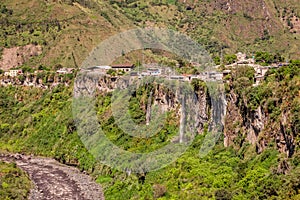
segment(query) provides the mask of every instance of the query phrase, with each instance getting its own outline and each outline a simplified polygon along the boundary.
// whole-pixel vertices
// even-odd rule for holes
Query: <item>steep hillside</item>
[[[4,151],[25,153],[52,157],[63,163],[76,166],[94,176],[98,183],[102,184],[106,199],[195,199],[195,196],[205,199],[299,199],[299,179],[300,175],[299,160],[299,68],[299,61],[290,66],[270,71],[267,77],[260,86],[252,87],[253,81],[253,70],[246,68],[242,68],[226,78],[229,82],[227,86],[228,98],[228,114],[226,118],[225,131],[224,135],[210,153],[203,158],[199,158],[199,151],[203,143],[204,138],[208,133],[207,116],[211,111],[205,99],[209,100],[209,93],[200,93],[199,99],[206,104],[201,106],[203,113],[200,131],[188,150],[173,163],[156,171],[137,174],[122,172],[97,162],[84,146],[78,135],[78,130],[73,119],[72,112],[73,88],[60,85],[51,90],[16,86],[0,87],[0,149]],[[97,99],[95,108],[97,112],[98,119],[107,137],[116,145],[130,152],[147,152],[156,150],[169,143],[178,129],[178,119],[174,113],[178,112],[178,106],[172,98],[168,98],[161,88],[155,87],[153,94],[161,107],[172,107],[164,126],[158,134],[146,139],[136,138],[124,133],[117,125],[112,114],[111,102],[112,94],[106,91],[114,85],[108,79],[97,82],[100,90]],[[145,85],[132,95],[129,106],[129,113],[137,123],[146,123],[146,105],[149,89]],[[200,82],[199,92],[205,90],[206,86]],[[222,139],[227,142],[224,148]],[[170,100],[164,102],[164,98]]]
[[[12,48],[18,46],[22,46],[30,44],[41,45],[43,52],[40,56],[28,57],[28,61],[24,64],[31,67],[35,67],[42,65],[52,68],[56,65],[68,67],[78,67],[93,48],[101,41],[115,33],[131,27],[131,22],[116,11],[111,8],[104,2],[85,4],[82,5],[78,3],[69,1],[45,1],[41,0],[19,1],[1,1],[1,5],[2,10],[0,24],[1,28],[0,35],[0,46],[5,57],[9,57],[13,56],[14,50],[10,54],[3,51],[3,48]],[[6,64],[0,67],[4,69],[16,66],[12,65]]]
[[[212,108],[212,94],[208,92],[206,83],[199,81],[191,85],[197,89],[195,95],[199,101],[194,105],[201,108],[198,117],[198,133],[187,151],[174,162],[156,171],[138,173],[124,172],[100,163],[86,148],[81,139],[72,108],[74,89],[74,74],[57,74],[54,69],[64,67],[77,68],[97,44],[112,35],[136,27],[148,27],[157,26],[177,30],[189,35],[195,40],[206,47],[214,56],[242,51],[250,55],[256,51],[268,51],[288,59],[300,57],[299,23],[300,9],[298,0],[196,0],[150,0],[112,0],[108,1],[84,0],[1,0],[0,5],[0,55],[5,56],[0,63],[0,70],[21,67],[44,70],[35,74],[26,74],[14,77],[1,76],[0,97],[0,152],[14,152],[38,155],[54,158],[64,164],[75,166],[93,176],[103,187],[106,199],[279,199],[300,199],[300,140],[299,136],[300,100],[300,61],[292,61],[289,66],[270,70],[260,85],[254,87],[254,69],[247,67],[232,69],[231,74],[225,77],[228,107],[225,122],[224,134],[206,157],[200,157],[199,152],[209,131],[209,123],[214,112]],[[158,84],[142,86],[131,95],[128,114],[139,124],[146,124],[149,117],[147,106],[152,103],[168,110],[166,121],[157,135],[144,139],[133,137],[127,134],[116,124],[112,109],[112,87],[117,78],[107,76],[107,79],[100,79],[96,81],[98,89],[94,110],[97,114],[96,120],[102,127],[107,138],[120,148],[132,152],[151,152],[180,139],[172,137],[178,132],[180,122],[180,107],[177,96],[172,94]],[[27,177],[13,166],[0,163],[0,180],[9,180],[11,184],[0,184],[0,189],[5,187],[6,196],[12,196],[11,188],[16,191],[20,186],[14,183],[22,178],[22,185],[28,182]],[[177,61],[155,54],[149,50],[145,50],[143,56],[151,62],[172,62],[175,67]],[[140,52],[134,52],[120,58],[119,62],[137,59]],[[19,193],[23,198],[29,188]],[[16,172],[22,177],[9,177]],[[102,152],[105,156],[112,152]]]
[[[222,48],[227,52],[243,51],[250,54],[258,49],[284,54],[287,58],[299,55],[297,47],[299,44],[299,35],[296,30],[298,26],[297,16],[299,15],[300,10],[296,1],[247,0],[243,1],[233,0],[228,1],[224,0],[210,1],[168,1],[110,1],[114,6],[123,11],[124,14],[134,21],[138,26],[160,26],[177,29],[188,34],[211,51],[219,54]]]
[[[242,51],[250,55],[259,49],[281,54],[288,59],[299,56],[298,48],[300,44],[299,35],[299,6],[296,0],[285,1],[281,0],[246,0],[242,2],[235,0],[228,1],[224,0],[212,1],[169,1],[165,0],[159,1],[107,1],[83,0],[73,1],[69,0],[57,1],[30,0],[30,1],[5,0],[1,2],[0,39],[0,52],[3,52],[3,48],[11,48],[31,44],[40,45],[44,52],[38,56],[29,57],[24,64],[31,67],[42,65],[52,68],[62,66],[66,67],[79,66],[93,48],[106,38],[122,30],[127,30],[136,26],[144,27],[151,26],[157,26],[174,29],[189,35],[215,55],[220,55],[223,48],[223,53],[234,53],[238,51]],[[1,66],[2,70],[12,67],[7,64]],[[5,59],[13,56],[10,54],[5,54]]]

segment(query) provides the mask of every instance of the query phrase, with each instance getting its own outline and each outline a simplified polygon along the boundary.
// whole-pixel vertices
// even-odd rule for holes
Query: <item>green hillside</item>
[[[207,130],[202,135],[198,135],[188,150],[174,163],[160,170],[143,174],[127,174],[103,165],[96,161],[86,150],[78,137],[72,115],[71,105],[72,101],[72,88],[60,86],[51,91],[31,88],[13,87],[0,87],[1,100],[0,104],[1,138],[0,147],[2,151],[17,152],[53,157],[63,163],[77,166],[82,170],[89,172],[104,187],[106,199],[235,199],[298,199],[300,170],[299,165],[299,152],[297,144],[293,156],[287,157],[285,153],[280,153],[276,147],[275,136],[271,135],[272,127],[276,129],[280,118],[280,110],[271,105],[275,104],[281,107],[281,110],[291,109],[287,119],[290,126],[284,127],[286,132],[294,136],[297,142],[299,131],[299,97],[290,102],[299,90],[299,70],[298,65],[292,65],[281,70],[274,70],[275,77],[266,80],[263,85],[255,89],[250,87],[248,83],[244,82],[244,88],[233,87],[237,94],[243,95],[248,106],[254,109],[259,105],[265,105],[271,118],[265,133],[261,134],[269,143],[262,152],[258,153],[255,146],[245,142],[241,144],[242,132],[235,140],[235,145],[225,148],[221,140],[205,158],[199,158],[198,154]],[[108,137],[118,146],[131,151],[145,152],[159,148],[167,142],[171,132],[177,129],[173,125],[175,118],[167,123],[161,133],[146,140],[133,139],[119,130],[111,116],[110,105],[110,95],[98,95],[98,116]],[[145,116],[136,107],[143,102],[143,89],[132,101],[131,114],[136,120],[143,121]],[[268,85],[274,85],[273,91],[277,98],[281,98],[278,94],[283,95],[281,99],[276,99],[275,103],[271,94],[261,92]],[[248,76],[241,73],[238,78],[233,80],[233,86],[238,81],[247,80],[251,81]],[[277,82],[281,87],[276,87]]]
[[[0,49],[31,44],[37,44],[42,46],[43,52],[41,56],[31,58],[24,64],[33,67],[44,65],[52,68],[56,65],[68,67],[79,66],[93,48],[102,41],[116,33],[138,26],[142,27],[157,26],[177,30],[187,34],[206,48],[214,55],[220,55],[222,48],[224,53],[234,53],[241,51],[250,54],[258,50],[263,50],[283,55],[287,59],[296,58],[300,55],[298,50],[299,42],[299,5],[292,0],[286,1],[269,1],[248,0],[241,3],[233,0],[229,6],[223,1],[176,1],[95,1],[89,0],[67,1],[44,1],[40,0],[20,1],[15,0],[11,1],[6,0],[1,1],[0,42]]]
[[[190,1],[160,0],[143,1],[127,0],[104,1],[88,0],[1,0],[0,5],[0,55],[10,61],[16,52],[12,48],[30,45],[41,46],[42,54],[30,57],[17,67],[32,71],[39,69],[45,72],[31,75],[43,81],[48,89],[17,85],[0,86],[0,153],[23,153],[54,158],[63,164],[75,166],[91,175],[103,188],[106,199],[215,199],[219,200],[234,199],[300,199],[300,155],[299,151],[300,111],[300,50],[300,6],[297,0],[247,0],[243,1],[207,0]],[[199,151],[208,132],[208,121],[202,126],[203,130],[195,139],[186,152],[173,163],[156,171],[140,173],[125,173],[98,162],[85,147],[80,139],[72,111],[75,73],[70,75],[55,75],[55,70],[63,67],[80,68],[81,64],[93,49],[102,41],[117,33],[137,27],[158,27],[156,26],[179,31],[188,35],[208,50],[213,58],[224,55],[226,62],[231,63],[235,58],[231,55],[239,51],[252,55],[267,56],[269,60],[289,60],[289,65],[278,68],[270,69],[266,76],[258,86],[252,86],[255,82],[254,70],[250,67],[228,68],[232,71],[224,78],[228,108],[224,131],[213,150],[203,158],[199,158]],[[167,119],[161,131],[153,137],[145,139],[135,138],[124,133],[115,122],[111,107],[112,92],[98,92],[95,109],[99,123],[110,140],[120,148],[133,152],[150,152],[160,148],[170,142],[179,128],[179,107],[168,112]],[[0,194],[9,199],[23,199],[27,197],[30,186],[28,177],[13,164],[0,163]],[[133,94],[130,100],[129,113],[136,123],[144,124],[146,120],[146,104],[150,89],[144,86]],[[176,66],[174,56],[164,52],[158,55],[148,49],[143,52],[144,60]],[[117,62],[136,62],[141,54],[138,50],[122,56]],[[209,93],[204,82],[192,85],[210,100],[213,94]],[[211,103],[207,103],[207,116],[212,114]],[[271,64],[267,59],[256,60],[265,65]],[[177,71],[192,72],[191,68],[178,68]],[[50,78],[57,82],[57,86],[52,88]],[[0,70],[0,81],[7,79]],[[25,79],[25,76],[19,76],[14,79]],[[257,129],[261,122],[264,128]],[[220,71],[226,68],[222,64]],[[251,138],[249,132],[254,133]]]

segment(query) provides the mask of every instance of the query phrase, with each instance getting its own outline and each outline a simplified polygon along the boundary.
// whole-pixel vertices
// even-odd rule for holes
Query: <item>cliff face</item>
[[[226,119],[225,118],[224,143],[225,146],[233,146],[239,149],[247,143],[249,143],[256,146],[256,152],[261,153],[267,146],[273,146],[279,150],[279,152],[286,154],[287,157],[292,157],[295,153],[297,142],[296,140],[298,133],[293,124],[294,115],[296,115],[283,106],[288,103],[283,99],[276,99],[279,101],[277,118],[275,120],[272,112],[271,113],[265,105],[260,105],[255,109],[251,109],[249,105],[249,100],[239,96],[231,90],[227,97],[227,101],[228,103]]]
[[[293,115],[286,108],[281,106],[287,101],[283,95],[277,99],[270,98],[270,103],[259,104],[254,110],[251,106],[250,100],[245,96],[239,94],[233,89],[228,93],[225,102],[220,98],[220,103],[214,102],[213,94],[209,94],[204,87],[195,88],[195,100],[189,99],[185,100],[189,104],[193,104],[192,108],[196,114],[192,120],[199,134],[203,133],[204,125],[210,123],[212,129],[217,126],[224,126],[224,147],[233,146],[238,149],[242,148],[245,144],[249,143],[256,146],[257,153],[261,153],[268,146],[273,145],[282,153],[290,157],[294,154],[296,143],[296,137],[297,133],[293,132],[292,121]],[[144,86],[152,93],[139,101],[140,108],[145,113],[147,124],[151,119],[151,108],[157,106],[162,112],[173,111],[176,113],[175,118],[179,123],[182,112],[182,99],[179,94],[179,90],[171,90],[167,87],[153,82]],[[75,81],[75,96],[100,93],[105,95],[109,92],[112,92],[118,88],[123,90],[134,84],[139,85],[138,78],[132,78],[118,80],[117,78],[108,76],[84,77]],[[283,111],[276,115],[276,120],[268,105],[275,102]],[[226,116],[223,112],[223,107],[218,106],[222,103],[227,103]],[[220,113],[226,118],[223,123]]]
[[[188,127],[194,130],[196,129],[198,133],[203,133],[204,125],[209,122],[209,115],[210,105],[207,91],[204,86],[196,88],[193,94],[188,94],[184,97],[183,93],[192,89],[191,87],[185,88],[179,88],[174,85],[162,84],[153,80],[142,82],[137,77],[115,78],[117,77],[90,75],[88,76],[78,76],[74,84],[74,93],[75,97],[85,96],[89,97],[99,94],[104,96],[119,89],[121,92],[127,88],[136,98],[136,93],[139,88],[144,88],[143,94],[139,101],[140,109],[144,112],[147,123],[151,122],[151,117],[155,118],[157,116],[151,116],[153,115],[171,111],[175,113],[174,119],[179,123],[179,119],[182,115],[183,112],[188,113],[185,119],[190,121],[193,127]],[[156,114],[151,109],[155,107],[158,111]],[[123,101],[126,101],[125,96]],[[115,94],[117,97],[119,94]]]
[[[60,84],[62,84],[66,86],[70,86],[72,77],[68,77],[68,75],[60,75],[53,73],[37,73],[33,74],[23,74],[15,77],[5,76],[0,77],[0,85],[5,86],[13,85],[18,86],[28,86],[40,88],[45,89],[52,88]],[[72,76],[74,75],[69,75]]]

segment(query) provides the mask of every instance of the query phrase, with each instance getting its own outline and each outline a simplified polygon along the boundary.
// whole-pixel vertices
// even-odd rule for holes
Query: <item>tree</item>
[[[237,61],[237,56],[234,54],[227,54],[229,55],[225,55],[224,61],[226,65],[227,64],[228,66],[228,64],[232,64]]]
[[[217,57],[213,57],[215,58],[213,59],[215,64],[218,65],[220,65],[221,60],[219,56],[215,56]]]
[[[263,65],[272,64],[270,63],[279,62],[277,61],[281,62],[285,59],[280,55],[279,54],[273,55],[272,54],[268,52],[259,51],[257,52],[256,52],[255,56],[255,60],[257,63],[261,63]]]
[[[112,76],[116,76],[116,74],[117,74],[115,70],[111,69],[110,69],[105,73]]]

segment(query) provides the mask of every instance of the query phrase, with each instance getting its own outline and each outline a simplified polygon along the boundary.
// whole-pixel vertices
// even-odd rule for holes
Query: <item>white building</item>
[[[131,71],[134,67],[134,65],[132,64],[114,64],[116,65],[112,65],[111,68],[115,70],[119,70],[122,71],[127,72]]]
[[[13,77],[23,74],[22,70],[10,70],[9,72],[5,72],[4,74],[5,76],[9,76]]]
[[[62,68],[58,70],[57,69],[56,73],[61,74],[72,74],[74,72],[74,68]]]
[[[147,71],[150,75],[154,76],[158,76],[161,75],[161,69],[155,68],[148,68]]]
[[[247,58],[246,54],[244,54],[240,52],[239,51],[236,55],[237,57],[237,61],[240,62],[246,61],[246,56]]]

